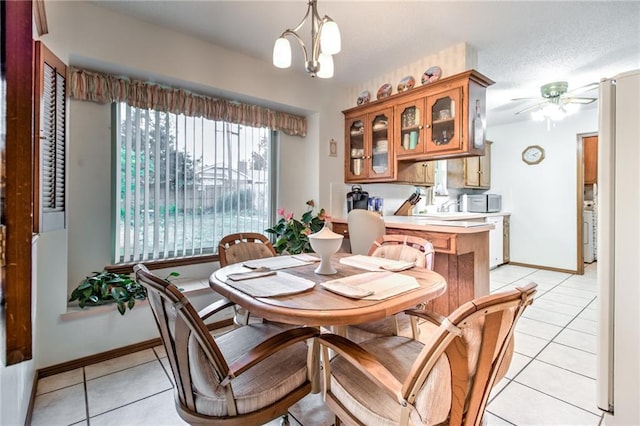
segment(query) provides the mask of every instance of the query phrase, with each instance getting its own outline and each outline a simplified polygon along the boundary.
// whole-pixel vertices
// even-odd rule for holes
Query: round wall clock
[[[529,146],[523,150],[522,155],[522,160],[526,163],[530,165],[537,164],[541,162],[545,157],[545,152],[543,148],[537,145],[532,145],[534,146]]]

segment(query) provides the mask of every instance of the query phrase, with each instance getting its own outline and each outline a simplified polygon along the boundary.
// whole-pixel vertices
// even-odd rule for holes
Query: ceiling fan
[[[591,83],[568,92],[568,82],[564,81],[559,81],[545,84],[540,88],[541,98],[515,98],[511,101],[526,100],[535,100],[536,103],[517,112],[516,115],[532,111],[535,117],[536,113],[540,119],[549,118],[554,120],[554,117],[561,118],[565,115],[572,112],[573,107],[570,105],[579,104],[589,104],[597,100],[597,98],[587,97],[576,97],[580,94],[598,87],[598,83]]]

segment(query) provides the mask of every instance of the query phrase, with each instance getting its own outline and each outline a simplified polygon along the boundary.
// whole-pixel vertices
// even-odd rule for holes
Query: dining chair
[[[391,235],[382,235],[371,244],[367,254],[370,256],[415,263],[416,266],[433,270],[434,258],[435,251],[432,243],[427,239],[415,236],[393,234]],[[382,335],[403,335],[408,336],[418,333],[417,321],[412,319],[404,313],[400,313],[379,320],[360,324],[351,325],[346,328],[346,336],[351,340],[358,342]]]
[[[372,243],[379,237],[385,234],[385,223],[379,213],[362,209],[352,209],[347,216],[347,225],[351,250],[352,254],[366,255]]]
[[[480,425],[491,389],[495,384],[513,335],[516,323],[526,307],[532,304],[537,285],[532,283],[525,287],[477,298],[462,305],[445,318],[420,310],[406,311],[410,314],[438,324],[434,332],[421,341],[401,336],[385,336],[357,344],[342,336],[327,334],[319,337],[322,355],[325,403],[336,416],[336,423],[378,425]],[[329,359],[329,350],[336,354],[333,359]]]
[[[218,246],[218,250],[220,266],[223,267],[232,264],[250,260],[276,256],[276,251],[272,244],[266,236],[259,233],[247,232],[245,233],[235,233],[227,235],[221,239]]]
[[[214,338],[204,321],[212,315],[234,304],[226,299],[222,299],[197,312],[186,297],[174,286],[153,274],[141,263],[134,267],[137,281],[147,288],[149,301],[173,374],[175,406],[180,417],[189,424],[209,424],[232,425],[263,424],[283,415],[282,424],[288,424],[287,414],[288,408],[308,394],[314,382],[317,368],[307,368],[307,360],[318,347],[312,342],[304,343],[320,334],[317,329],[307,327],[285,328],[273,323],[256,323],[233,329]]]
[[[244,233],[235,233],[227,235],[221,239],[218,246],[219,262],[221,267],[250,260],[272,257],[277,255],[276,251],[269,239],[264,234],[249,232]],[[248,323],[250,318],[250,312],[243,308],[235,306],[234,322],[239,325],[244,325]],[[263,320],[254,316],[255,321],[261,321]]]

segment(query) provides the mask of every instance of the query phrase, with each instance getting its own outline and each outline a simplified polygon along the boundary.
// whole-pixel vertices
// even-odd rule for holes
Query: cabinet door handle
[[[430,124],[426,124],[425,127],[425,128],[429,128],[432,126]]]

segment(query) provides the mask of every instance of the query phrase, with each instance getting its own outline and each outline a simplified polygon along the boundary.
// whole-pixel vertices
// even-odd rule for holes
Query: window
[[[266,127],[256,128],[232,123],[132,107],[125,103],[115,105],[116,123],[116,201],[115,264],[216,254],[218,241],[225,235],[236,232],[262,232],[269,226],[271,214],[270,197],[272,190],[270,174],[271,162],[272,131]]]

